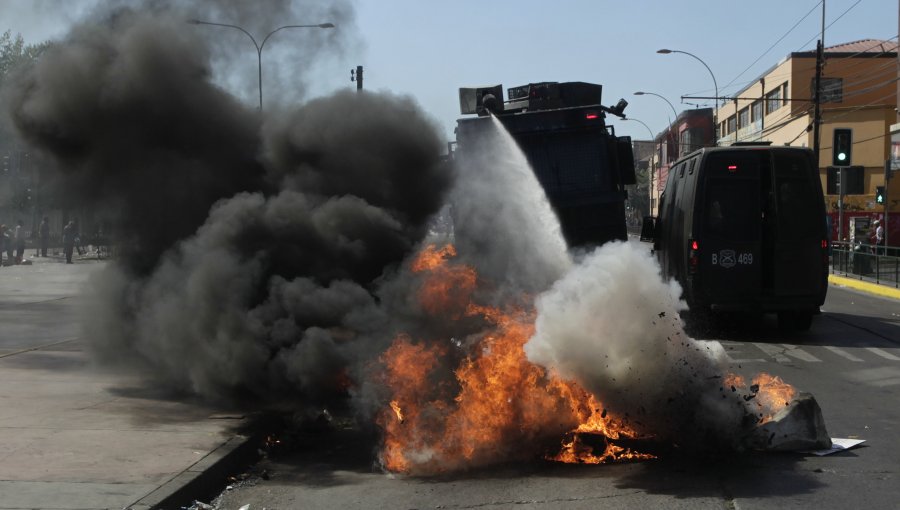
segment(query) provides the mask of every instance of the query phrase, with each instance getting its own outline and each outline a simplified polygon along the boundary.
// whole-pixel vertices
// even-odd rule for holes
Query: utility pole
[[[355,71],[351,69],[351,81],[355,81],[357,85],[357,90],[358,92],[362,91],[363,87],[363,65],[358,65]]]
[[[820,149],[820,135],[821,113],[821,85],[822,69],[824,62],[824,54],[822,40],[817,41],[816,60],[816,67],[814,83],[814,99],[813,132],[813,149],[815,157],[815,167],[818,171],[820,167],[819,163],[820,157],[819,153]]]

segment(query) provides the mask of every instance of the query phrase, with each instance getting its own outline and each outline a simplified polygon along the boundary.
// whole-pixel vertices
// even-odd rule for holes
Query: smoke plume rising
[[[102,11],[97,19],[77,27],[8,92],[6,106],[23,138],[56,162],[71,205],[88,204],[115,216],[120,255],[94,283],[101,302],[85,322],[86,334],[100,360],[144,369],[153,379],[175,389],[216,400],[268,402],[303,401],[306,406],[344,394],[354,367],[382,351],[386,318],[376,295],[379,280],[390,275],[425,234],[427,221],[442,205],[451,176],[439,160],[442,143],[433,124],[410,99],[387,94],[343,92],[262,117],[214,84],[209,46],[184,21],[184,9],[218,8],[208,15],[240,14],[239,2],[160,2],[147,10],[128,7]],[[342,1],[318,12],[347,10]],[[297,3],[274,2],[295,9]]]

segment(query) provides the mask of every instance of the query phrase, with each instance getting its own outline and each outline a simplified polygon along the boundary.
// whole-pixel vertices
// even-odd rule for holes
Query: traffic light
[[[848,128],[834,128],[832,149],[833,153],[833,166],[850,166],[852,155],[852,130]]]
[[[885,187],[883,186],[876,186],[875,193],[875,199],[877,204],[884,204],[885,202]]]

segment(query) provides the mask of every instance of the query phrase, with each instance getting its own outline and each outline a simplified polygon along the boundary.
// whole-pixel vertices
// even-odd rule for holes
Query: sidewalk
[[[842,276],[834,274],[829,274],[828,280],[830,284],[846,287],[876,295],[900,300],[900,289],[884,284],[880,284],[873,282],[847,276]]]
[[[28,257],[34,264],[0,268],[0,480],[0,509],[48,508],[59,509],[179,508],[193,499],[222,489],[228,469],[256,454],[256,442],[238,433],[247,423],[246,418],[193,403],[168,400],[161,393],[145,387],[134,377],[103,372],[91,365],[84,339],[79,338],[78,317],[79,291],[91,273],[101,268],[103,263],[83,259],[69,266],[52,257],[44,259]]]

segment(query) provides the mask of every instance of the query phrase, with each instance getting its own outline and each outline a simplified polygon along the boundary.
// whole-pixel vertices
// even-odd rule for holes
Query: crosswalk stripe
[[[754,343],[754,345],[768,355],[774,358],[778,363],[788,363],[792,360],[787,356],[791,356],[805,362],[821,362],[820,359],[794,345],[787,344],[773,345],[762,343]]]
[[[766,354],[774,358],[776,362],[783,363],[789,363],[790,359],[781,352],[784,350],[776,346],[766,344],[758,343],[753,343],[756,347],[763,351]]]
[[[823,346],[827,349],[844,358],[854,362],[863,362],[864,360],[853,355],[839,348],[830,346]]]
[[[879,348],[872,347],[868,347],[867,350],[883,358],[894,361],[900,361],[900,357],[894,355],[890,353]]]
[[[809,353],[794,345],[788,344],[781,344],[786,349],[785,354],[808,362],[821,362],[821,360],[815,356]]]

